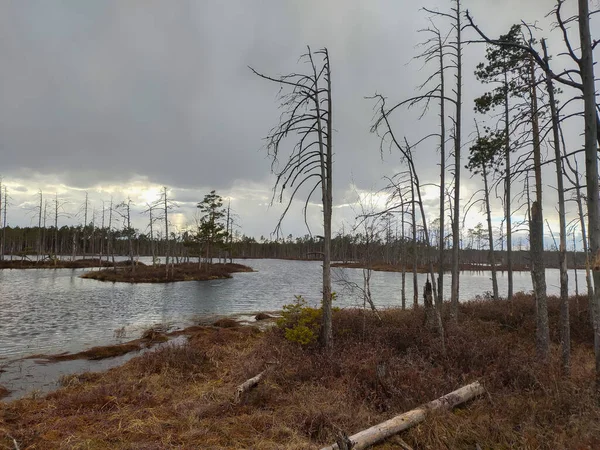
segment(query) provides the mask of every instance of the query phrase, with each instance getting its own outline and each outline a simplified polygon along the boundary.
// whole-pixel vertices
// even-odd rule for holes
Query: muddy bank
[[[83,377],[117,367],[134,358],[150,351],[155,351],[165,346],[181,345],[191,338],[223,328],[251,327],[261,331],[271,327],[278,316],[276,312],[256,313],[230,316],[214,315],[205,316],[197,319],[196,324],[182,329],[168,330],[168,326],[158,325],[143,332],[141,338],[112,345],[94,347],[75,353],[39,354],[17,359],[8,359],[0,360],[0,400],[9,401],[28,396],[38,396],[55,390],[68,383],[78,382]]]

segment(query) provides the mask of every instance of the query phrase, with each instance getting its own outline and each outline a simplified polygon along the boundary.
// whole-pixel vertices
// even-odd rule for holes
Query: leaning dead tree
[[[292,190],[276,228],[278,233],[282,222],[299,190],[304,186],[308,191],[303,210],[306,225],[308,226],[306,213],[309,202],[316,190],[320,187],[323,209],[323,293],[322,302],[323,318],[321,326],[319,342],[322,347],[332,347],[331,237],[332,201],[332,166],[333,162],[332,141],[332,110],[331,77],[329,54],[326,48],[314,52],[308,47],[307,52],[300,58],[308,67],[305,73],[293,73],[277,77],[268,76],[251,69],[259,77],[277,83],[280,88],[279,98],[283,111],[278,125],[271,129],[266,139],[268,152],[272,160],[271,170],[276,176],[272,200],[282,202],[286,188]],[[289,137],[298,140],[283,165],[279,165],[280,159],[285,149],[283,142]]]

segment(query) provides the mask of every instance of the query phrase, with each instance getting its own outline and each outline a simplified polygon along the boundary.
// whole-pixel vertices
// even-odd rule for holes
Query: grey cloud
[[[252,75],[246,66],[274,75],[300,70],[298,58],[306,46],[328,46],[332,57],[335,137],[334,198],[345,202],[351,181],[364,190],[379,184],[382,175],[391,175],[400,166],[398,154],[385,154],[383,163],[378,150],[379,140],[368,131],[373,117],[373,101],[363,98],[380,91],[393,102],[411,96],[430,69],[408,64],[418,51],[415,46],[421,38],[415,31],[426,25],[426,15],[419,11],[420,4],[392,0],[266,1],[260,2],[211,0],[167,2],[158,1],[48,2],[40,0],[0,3],[0,56],[4,62],[0,78],[0,143],[3,176],[23,179],[33,191],[48,184],[85,189],[140,180],[172,187],[175,199],[188,204],[186,211],[192,214],[193,204],[212,188],[222,195],[240,199],[238,207],[245,226],[259,234],[271,230],[283,207],[262,208],[270,199],[269,163],[261,139],[278,120],[277,87]],[[541,19],[550,6],[544,1],[484,1],[464,3],[492,36],[504,32],[514,21]],[[397,132],[415,140],[430,132],[437,119],[434,111],[419,122],[419,110],[401,112],[393,119]],[[416,157],[423,183],[435,180],[438,171],[434,141],[423,144]],[[472,66],[483,54],[483,46],[469,46],[465,54],[467,87],[473,88]],[[291,210],[288,228],[296,234],[303,231],[300,198]],[[472,123],[471,98],[465,98],[466,123]],[[450,1],[430,1],[430,7],[450,8]],[[318,207],[310,207],[311,220],[319,226]],[[73,191],[79,203],[82,192]],[[436,211],[433,199],[427,208]],[[550,41],[558,49],[559,40]]]

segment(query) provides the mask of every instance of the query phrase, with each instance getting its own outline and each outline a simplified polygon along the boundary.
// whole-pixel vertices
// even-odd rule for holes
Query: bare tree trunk
[[[436,323],[436,312],[434,311],[433,302],[432,286],[428,278],[424,286],[424,291],[423,298],[424,302],[425,318],[425,326],[431,329],[435,327]]]
[[[485,204],[488,228],[489,248],[489,258],[491,267],[492,279],[492,284],[494,299],[499,300],[499,293],[495,255],[493,234],[491,216],[491,211],[489,199],[487,172],[485,164],[482,164],[482,175],[484,183],[484,190]]]
[[[446,130],[445,125],[446,116],[445,109],[445,81],[444,73],[445,69],[444,60],[443,45],[440,33],[438,35],[440,74],[440,184],[439,207],[439,223],[440,230],[438,243],[439,247],[438,286],[438,298],[436,303],[440,309],[443,302],[444,268],[444,233],[445,211],[445,161],[446,157],[445,152]]]
[[[576,159],[574,159],[575,167],[571,166],[570,160],[565,158],[565,161],[573,174],[573,179],[570,178],[563,166],[564,173],[574,186],[576,194],[575,200],[578,208],[578,216],[581,230],[583,251],[585,256],[585,267],[588,303],[588,311],[590,323],[593,323],[594,319],[593,314],[594,308],[593,304],[594,298],[594,290],[592,282],[590,257],[588,249],[587,227],[586,227],[581,190],[581,186],[579,176],[578,164]],[[563,157],[565,152],[565,143],[563,137],[562,141]]]
[[[55,207],[54,226],[55,230],[54,241],[54,264],[56,267],[58,260],[58,207],[59,209],[58,197],[56,193],[55,194]]]
[[[83,240],[82,247],[82,258],[85,259],[86,257],[87,245],[87,233],[86,233],[88,214],[88,194],[86,191],[85,195],[84,214],[84,221],[82,229],[82,236]]]
[[[112,241],[112,225],[113,203],[113,199],[112,196],[110,202],[109,217],[108,230],[107,257],[108,259],[108,255],[110,255],[112,259],[113,266],[113,270],[116,271],[116,264],[114,254],[114,247]]]
[[[37,257],[37,261],[40,261],[42,242],[42,238],[41,234],[42,228],[42,224],[43,202],[43,194],[41,190],[39,192],[39,207],[38,224],[38,228]]]
[[[332,136],[333,132],[332,123],[332,117],[331,76],[328,53],[325,48],[324,53],[325,57],[327,86],[326,91],[327,101],[326,132],[326,141],[323,137],[323,131],[321,121],[321,106],[318,91],[315,96],[315,107],[317,119],[317,131],[321,148],[325,145],[325,151],[321,150],[321,164],[323,212],[324,216],[324,238],[323,261],[323,318],[320,333],[320,341],[322,346],[330,349],[333,345],[332,322],[331,268],[331,230],[332,208]],[[318,80],[316,69],[313,63],[313,74]]]
[[[7,194],[7,188],[8,187],[4,186],[4,198],[3,209],[4,207],[3,215],[3,219],[2,242],[2,259],[4,259],[4,254],[6,242],[6,237],[7,215],[7,204],[8,206],[7,199],[8,201]],[[11,261],[12,259],[12,254],[15,252],[11,252]],[[2,192],[0,192],[0,197],[2,196]]]
[[[403,194],[400,195],[401,205],[401,233],[402,251],[401,257],[402,261],[401,286],[401,294],[402,310],[406,310],[406,258],[407,254],[406,250],[405,227],[405,211],[404,198]]]
[[[170,247],[168,227],[168,191],[166,185],[163,189],[164,210],[165,232],[166,247],[165,264],[165,277],[169,279],[169,261]]]
[[[411,179],[411,195],[412,217],[412,229],[413,251],[413,306],[414,308],[418,307],[418,290],[417,267],[418,263],[417,246],[416,214],[415,197],[415,192],[414,185]]]
[[[443,396],[436,400],[369,428],[349,437],[352,450],[362,450],[370,447],[382,441],[383,440],[422,422],[426,419],[427,415],[436,410],[446,410],[450,409],[485,393],[485,389],[478,381],[469,385],[463,387]],[[340,450],[337,444],[321,449],[322,450]]]
[[[600,393],[600,288],[600,225],[598,167],[597,154],[597,126],[593,55],[590,31],[589,6],[588,0],[578,0],[579,10],[579,26],[581,49],[581,58],[579,62],[583,88],[585,128],[585,151],[586,173],[587,197],[590,249],[593,259],[593,277],[595,289],[593,305],[594,325],[594,343],[596,367],[596,389],[599,395]]]
[[[126,204],[127,214],[126,221],[127,219],[127,230],[129,250],[131,269],[132,274],[135,273],[134,255],[133,250],[133,245],[132,238],[133,230],[131,226],[130,215],[130,207],[131,201],[128,197],[128,200]]]
[[[457,35],[456,50],[456,62],[457,68],[456,79],[457,83],[456,88],[455,142],[454,151],[455,180],[454,199],[454,217],[453,224],[452,279],[451,299],[452,307],[452,314],[456,319],[458,315],[459,289],[459,254],[460,238],[459,234],[460,222],[460,189],[461,155],[461,137],[462,115],[462,39],[461,4],[460,0],[456,0],[456,7],[454,8],[456,24],[455,26]]]
[[[538,356],[543,360],[547,360],[549,353],[549,332],[545,272],[545,266],[543,258],[543,231],[544,222],[543,215],[541,167],[541,148],[538,117],[537,96],[535,84],[535,72],[533,59],[529,58],[529,76],[531,84],[530,91],[530,104],[532,127],[533,151],[536,199],[532,206],[530,225],[530,248],[533,284],[536,301],[536,345]]]
[[[505,100],[504,104],[505,138],[505,209],[506,228],[507,258],[507,272],[508,290],[507,299],[512,301],[513,291],[513,270],[512,247],[512,231],[511,208],[511,184],[510,175],[511,171],[510,160],[510,145],[509,122],[508,86],[507,75],[505,72]]]
[[[564,170],[561,157],[560,139],[559,130],[559,121],[554,94],[554,87],[549,68],[549,59],[545,40],[541,40],[547,67],[545,75],[547,92],[548,92],[552,124],[556,167],[559,214],[560,239],[559,254],[560,282],[560,289],[561,307],[560,318],[562,357],[563,372],[568,375],[570,372],[570,328],[568,286],[567,257],[567,243],[566,218],[563,175]]]

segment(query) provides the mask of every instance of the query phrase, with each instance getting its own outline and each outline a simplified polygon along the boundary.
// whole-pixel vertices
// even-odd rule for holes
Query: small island
[[[155,265],[145,265],[141,263],[137,263],[132,266],[119,266],[95,271],[87,272],[81,275],[81,278],[92,279],[102,281],[136,283],[164,283],[182,281],[201,281],[231,278],[231,273],[248,272],[254,272],[252,268],[241,264],[231,263],[200,264],[196,263],[179,263],[171,265],[166,269],[165,264]]]

